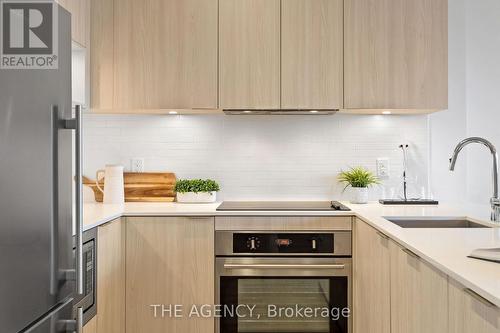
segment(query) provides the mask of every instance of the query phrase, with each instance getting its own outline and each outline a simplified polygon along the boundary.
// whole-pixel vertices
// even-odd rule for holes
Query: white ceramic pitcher
[[[108,204],[124,204],[124,180],[123,176],[124,168],[122,165],[106,165],[104,170],[98,170],[96,173],[96,184],[98,189],[104,194],[103,203]],[[104,173],[104,189],[101,188],[99,184],[100,175]]]

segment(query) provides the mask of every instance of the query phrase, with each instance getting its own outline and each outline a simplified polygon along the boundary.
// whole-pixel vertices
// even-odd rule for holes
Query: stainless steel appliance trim
[[[97,232],[97,228],[93,228],[88,230],[83,233],[83,254],[90,250],[94,252],[93,253],[92,280],[92,289],[91,294],[86,294],[76,297],[74,306],[73,307],[73,316],[77,316],[77,308],[82,307],[84,312],[83,315],[83,323],[84,325],[94,317],[97,313],[97,251],[98,243]],[[91,243],[94,246],[90,249],[89,249]],[[88,272],[89,271],[85,270],[86,275],[83,276],[87,276]]]
[[[223,112],[227,115],[333,115],[339,111],[339,109],[223,109]]]
[[[82,137],[81,114],[81,105],[75,105],[75,118],[66,120],[65,127],[67,129],[71,129],[75,130],[75,190],[76,212],[75,216],[76,234],[76,292],[79,296],[83,294],[83,225],[83,208],[82,185]]]
[[[308,231],[274,231],[216,231],[215,236],[215,252],[216,256],[232,256],[251,257],[267,255],[263,253],[254,253],[250,252],[246,253],[233,253],[233,234],[240,234],[244,233],[253,234],[267,234],[265,233],[274,234],[278,233],[295,234],[293,233],[302,234],[307,234],[330,233],[334,235],[334,249],[333,253],[273,253],[268,255],[279,257],[296,256],[301,257],[305,256],[310,257],[341,256],[352,256],[352,231],[332,231],[328,230]]]

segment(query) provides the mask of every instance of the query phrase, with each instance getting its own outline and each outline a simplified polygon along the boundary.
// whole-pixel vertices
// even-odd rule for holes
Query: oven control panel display
[[[233,253],[252,253],[269,254],[280,253],[297,254],[320,253],[334,253],[334,234],[332,233],[270,233],[235,233],[233,236]]]

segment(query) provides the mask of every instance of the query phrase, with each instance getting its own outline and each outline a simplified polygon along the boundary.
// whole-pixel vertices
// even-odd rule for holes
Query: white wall
[[[463,202],[469,204],[487,206],[492,193],[491,172],[491,156],[485,147],[478,145],[469,146],[463,152],[458,161],[455,173],[451,174],[446,171],[447,163],[446,158],[450,155],[455,145],[462,139],[469,136],[478,136],[487,138],[500,149],[500,112],[499,108],[500,84],[500,0],[449,0],[449,11],[449,86],[450,90],[449,101],[449,111],[430,116],[431,167],[432,171],[431,180],[435,194],[447,201]]]
[[[411,145],[410,173],[417,179],[416,192],[428,183],[428,125],[426,116],[353,116],[345,115],[323,116],[119,116],[88,115],[84,117],[85,138],[84,145],[85,162],[84,169],[85,175],[94,178],[95,171],[108,163],[120,163],[129,168],[131,158],[138,157],[145,158],[146,171],[174,171],[179,177],[196,178],[215,178],[222,186],[221,199],[239,200],[334,199],[340,198],[341,188],[336,182],[336,175],[340,169],[361,165],[375,170],[376,158],[381,157],[391,158],[391,177],[384,182],[388,193],[399,185],[402,172],[401,153],[397,145],[406,142]],[[378,199],[383,189],[373,190],[372,199]]]
[[[467,75],[467,136],[481,136],[489,139],[500,150],[500,0],[466,0],[466,13]],[[481,204],[488,203],[492,193],[491,170],[491,156],[485,147],[479,146],[468,147],[468,174],[467,181],[468,201],[474,204]],[[464,165],[463,160],[459,167]]]
[[[432,189],[436,198],[443,202],[457,202],[462,203],[466,201],[466,182],[467,172],[466,163],[459,163],[454,173],[449,171],[449,160],[456,144],[466,136],[466,43],[465,20],[465,0],[449,0],[449,7],[449,110],[436,113],[430,116],[430,169]],[[465,156],[461,157],[465,162]]]

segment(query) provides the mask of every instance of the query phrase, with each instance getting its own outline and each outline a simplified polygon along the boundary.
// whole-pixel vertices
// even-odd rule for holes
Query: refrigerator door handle
[[[76,212],[75,216],[76,232],[76,245],[75,243],[76,251],[76,277],[75,275],[76,283],[76,293],[79,295],[83,295],[84,291],[83,284],[83,208],[82,185],[82,124],[81,117],[82,109],[81,105],[75,105],[75,118],[65,120],[65,128],[68,129],[75,130],[75,190]]]
[[[52,195],[51,216],[51,230],[50,253],[50,294],[53,295],[57,294],[59,286],[58,287],[60,276],[59,277],[58,259],[58,253],[59,249],[58,234],[59,192],[59,182],[58,178],[59,170],[58,155],[59,147],[58,132],[61,127],[61,119],[59,116],[59,111],[57,105],[52,105],[52,146],[51,150],[52,160],[52,187],[51,191]]]
[[[72,320],[59,320],[57,329],[56,330],[57,332],[76,333],[83,333],[83,308],[78,306],[76,314],[76,318]]]

